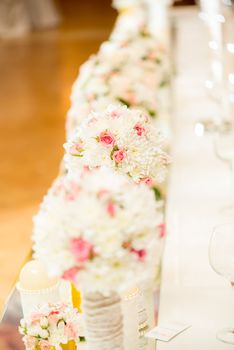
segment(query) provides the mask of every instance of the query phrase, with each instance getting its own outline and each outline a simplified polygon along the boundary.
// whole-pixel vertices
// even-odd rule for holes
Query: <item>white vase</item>
[[[121,301],[120,296],[116,293],[112,293],[107,296],[97,292],[93,292],[91,293],[84,293],[82,300],[83,300],[82,307],[84,314],[84,318],[86,330],[86,334],[88,349],[93,350],[124,350],[123,329],[123,320],[121,306]]]

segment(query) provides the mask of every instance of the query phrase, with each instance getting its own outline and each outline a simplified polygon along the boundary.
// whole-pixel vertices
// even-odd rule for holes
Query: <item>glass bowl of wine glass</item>
[[[212,234],[209,246],[209,258],[210,264],[214,271],[229,281],[232,287],[234,287],[234,222],[232,223],[222,224],[215,227]],[[217,339],[226,343],[234,344],[234,323],[232,326],[223,329],[217,332]]]

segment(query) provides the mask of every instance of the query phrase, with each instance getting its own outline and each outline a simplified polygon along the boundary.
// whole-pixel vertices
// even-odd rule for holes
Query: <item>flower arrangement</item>
[[[108,168],[99,168],[91,171],[86,169],[77,181],[67,176],[59,178],[53,185],[44,199],[39,212],[34,219],[33,242],[34,256],[45,262],[52,274],[61,276],[74,282],[78,288],[84,291],[99,291],[105,293],[113,289],[114,291],[131,286],[135,283],[154,278],[157,267],[160,261],[162,242],[160,238],[160,225],[162,221],[161,203],[155,201],[153,193],[147,186],[141,184],[137,185],[126,176],[121,175]],[[102,142],[113,144],[112,135],[102,134]],[[115,157],[121,159],[121,153]]]
[[[169,84],[170,80],[170,68],[168,54],[164,46],[142,28],[140,34],[118,42],[110,40],[103,44],[100,49],[98,55],[91,57],[82,67],[80,71],[80,75],[73,87],[71,98],[72,100],[72,106],[68,114],[67,128],[68,134],[84,119],[91,110],[100,111],[111,103],[125,105],[129,107],[140,109],[154,118],[160,114],[161,106],[160,90]]]
[[[150,121],[148,116],[139,110],[129,109],[123,106],[114,106],[110,105],[104,112],[98,113],[91,113],[87,119],[81,124],[73,138],[65,144],[66,153],[65,158],[66,166],[70,173],[74,173],[78,172],[85,166],[92,168],[103,166],[107,166],[121,173],[126,174],[133,179],[136,183],[142,182],[151,186],[164,180],[166,167],[169,161],[168,155],[163,150],[163,139],[160,133],[154,127]]]
[[[71,340],[77,343],[79,342],[79,331],[80,315],[77,309],[72,308],[70,305],[64,303],[50,304],[50,303],[39,306],[32,312],[30,316],[21,320],[19,328],[19,332],[23,335],[23,341],[26,347],[26,350],[33,350],[38,347],[42,350],[61,350],[61,344],[66,344]]]

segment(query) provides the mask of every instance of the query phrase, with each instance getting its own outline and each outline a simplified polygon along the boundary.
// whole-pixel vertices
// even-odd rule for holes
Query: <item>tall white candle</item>
[[[20,293],[21,301],[24,317],[26,317],[31,314],[32,310],[33,310],[39,305],[46,303],[55,303],[61,301],[61,296],[60,289],[61,285],[58,279],[53,277],[49,276],[48,272],[44,264],[37,260],[32,260],[25,265],[22,269],[20,273],[19,283],[17,284],[17,288]]]

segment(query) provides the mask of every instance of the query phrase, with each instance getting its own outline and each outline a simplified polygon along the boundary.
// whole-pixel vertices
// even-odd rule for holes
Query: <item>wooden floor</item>
[[[0,42],[0,157],[1,161],[0,170],[0,222],[1,226],[0,235],[0,310],[18,274],[20,267],[30,251],[31,219],[46,191],[57,174],[59,163],[63,153],[65,115],[69,107],[69,97],[72,83],[76,77],[80,64],[86,60],[90,54],[96,52],[101,42],[108,37],[115,20],[115,12],[110,8],[111,0],[67,1],[60,0],[60,8],[64,20],[59,29],[49,31],[35,32],[20,39],[13,39]]]

